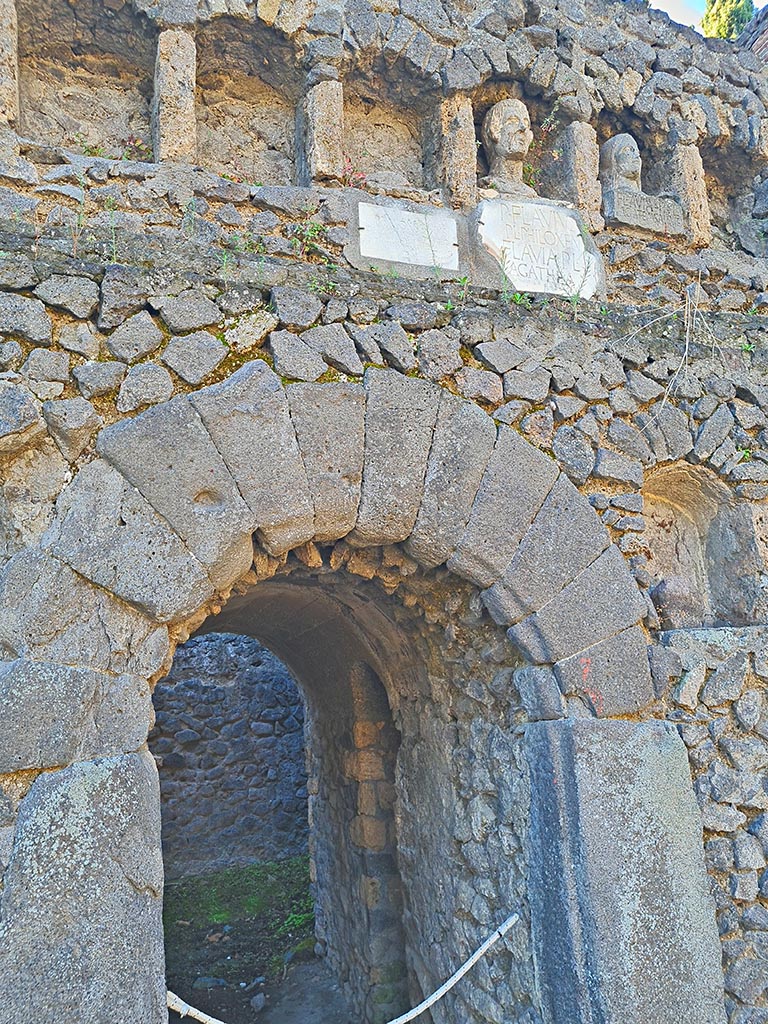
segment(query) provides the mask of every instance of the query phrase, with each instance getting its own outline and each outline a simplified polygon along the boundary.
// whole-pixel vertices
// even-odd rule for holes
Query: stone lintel
[[[662,722],[581,720],[541,721],[528,726],[525,743],[531,777],[530,892],[534,954],[544,1024],[639,1024],[648,1020],[658,1024],[724,1024],[724,1010],[720,944],[703,857],[701,818],[692,788],[685,746],[673,725]]]
[[[167,160],[180,162],[195,163],[197,159],[197,139],[195,101],[196,79],[196,44],[194,36],[189,32],[182,29],[163,29],[158,38],[152,111],[154,154],[157,161]]]

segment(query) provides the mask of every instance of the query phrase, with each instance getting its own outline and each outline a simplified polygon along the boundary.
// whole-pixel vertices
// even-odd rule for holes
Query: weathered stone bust
[[[528,111],[524,103],[516,99],[506,99],[497,103],[488,111],[483,122],[481,135],[489,165],[489,172],[485,183],[495,188],[502,194],[523,197],[536,197],[535,190],[523,181],[524,161],[533,139]]]
[[[641,185],[642,162],[638,145],[631,135],[622,133],[606,141],[600,149],[600,179],[603,195],[603,215],[607,223],[623,225],[662,235],[679,235],[684,233],[683,211],[679,202],[666,196],[649,195],[643,192]]]
[[[624,133],[609,139],[600,149],[600,179],[604,189],[613,190],[617,188],[626,188],[637,192],[641,192],[641,183],[642,161],[637,143],[631,135]]]

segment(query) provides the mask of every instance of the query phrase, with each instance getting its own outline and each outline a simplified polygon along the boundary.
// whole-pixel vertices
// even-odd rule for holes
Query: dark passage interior
[[[292,960],[322,956],[358,1018],[377,1024],[401,1013],[409,1004],[396,824],[396,765],[400,739],[385,686],[386,672],[407,660],[406,644],[374,602],[361,599],[361,587],[327,586],[312,578],[294,582],[265,582],[234,599],[178,651],[170,675],[158,685],[155,695],[157,723],[149,744],[159,761],[163,803],[164,852],[167,876],[166,929],[169,987],[175,972],[198,975],[190,989],[177,994],[210,1013],[223,1007],[249,1021],[250,999],[263,990],[238,962],[242,925],[228,922],[240,905],[276,899],[272,913],[277,940],[289,945],[283,964],[276,963],[275,946],[254,932],[251,943],[267,943],[267,982],[288,972]],[[199,941],[217,947],[199,960],[219,973],[200,975],[189,960],[194,928],[185,921],[207,913],[208,926]]]

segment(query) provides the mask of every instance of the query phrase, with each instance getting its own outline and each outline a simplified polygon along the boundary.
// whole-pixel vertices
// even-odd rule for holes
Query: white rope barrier
[[[182,1018],[188,1016],[204,1024],[223,1024],[225,1023],[189,1005],[179,997],[168,990],[167,995],[167,1007],[179,1014]]]
[[[445,983],[413,1009],[389,1022],[387,1024],[407,1024],[423,1013],[445,996],[498,941],[503,938],[519,919],[519,915],[515,912],[497,929]],[[167,995],[167,1006],[184,1017],[188,1016],[204,1024],[224,1024],[224,1023],[194,1008],[169,991]]]

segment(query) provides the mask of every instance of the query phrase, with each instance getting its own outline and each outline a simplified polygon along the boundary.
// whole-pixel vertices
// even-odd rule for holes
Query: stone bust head
[[[502,193],[524,195],[535,195],[534,190],[523,182],[523,164],[533,139],[528,111],[524,103],[516,99],[505,99],[495,104],[486,115],[483,122],[481,136],[489,166],[488,181]]]
[[[600,149],[600,177],[604,190],[628,189],[637,192],[641,192],[641,179],[642,163],[637,143],[631,135],[623,133],[608,140]]]

